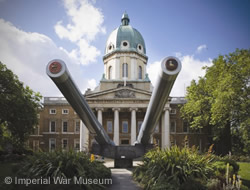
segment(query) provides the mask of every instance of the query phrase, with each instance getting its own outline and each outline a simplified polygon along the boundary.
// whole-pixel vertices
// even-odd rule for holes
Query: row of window
[[[122,77],[128,77],[128,64],[126,63],[125,62],[122,66]],[[113,79],[113,74],[112,76],[113,70],[112,66],[109,66],[108,71],[108,78],[109,80]],[[142,68],[140,65],[138,68],[138,79],[142,79]]]
[[[49,141],[49,149],[50,151],[54,151],[56,148],[56,139],[54,138],[50,138]],[[69,146],[68,140],[69,139],[65,138],[63,140],[62,138],[61,145],[62,149],[64,150],[68,150]],[[79,151],[80,149],[80,140],[78,139],[74,139],[74,150]]]
[[[55,138],[50,138],[49,141],[49,149],[50,151],[54,151],[56,148],[56,144],[57,142]],[[68,150],[69,148],[69,142],[67,138],[65,138],[61,140],[61,146],[62,150]],[[33,140],[33,144],[32,145],[33,151],[39,151],[40,147],[39,148],[40,143],[39,140]],[[74,139],[74,150],[79,151],[80,149],[80,140],[78,139]]]
[[[56,121],[50,121],[49,130],[49,132],[54,133],[52,132],[56,132]],[[68,129],[68,121],[62,121],[62,132],[67,133],[65,132],[69,132]],[[75,120],[74,129],[75,127],[75,133],[79,133],[80,131],[80,120]]]
[[[69,109],[62,109],[62,114],[69,114]],[[56,114],[56,112],[57,114],[56,109],[50,109],[50,112],[48,113],[52,114]]]
[[[112,120],[108,120],[107,123],[107,132],[109,133],[113,133],[113,122]],[[128,133],[129,129],[128,128],[128,121],[122,121],[122,133]],[[190,131],[189,126],[187,122],[184,122],[183,125],[183,132],[201,132],[200,130],[194,131]],[[52,132],[50,133],[56,132],[56,121],[50,121],[50,128],[49,132]],[[68,133],[68,121],[62,121],[62,132],[66,133],[67,131]],[[74,124],[75,132],[75,133],[79,133],[80,131],[80,120],[75,120],[75,126]],[[176,121],[171,121],[170,124],[170,132],[175,133],[176,131]],[[142,124],[142,121],[137,122],[138,130],[139,132]],[[155,129],[155,132],[159,132],[159,125],[157,125]]]
[[[129,132],[128,125],[128,121],[122,121],[122,133],[128,133]],[[108,120],[107,123],[107,132],[109,133],[113,133],[113,122],[110,120]],[[139,121],[138,124],[139,126]]]
[[[125,40],[121,42],[121,49],[127,49],[131,46],[130,45],[129,41]],[[111,42],[108,47],[108,52],[110,52],[114,50],[115,47]],[[138,44],[137,46],[137,50],[141,53],[143,53],[143,48],[142,44]]]

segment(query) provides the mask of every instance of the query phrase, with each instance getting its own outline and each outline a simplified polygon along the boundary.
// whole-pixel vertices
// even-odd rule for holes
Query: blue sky
[[[43,96],[58,96],[60,93],[50,79],[46,76],[45,71],[46,64],[53,58],[59,58],[65,61],[76,83],[83,93],[88,87],[93,88],[97,85],[103,73],[103,64],[102,59],[107,38],[114,29],[120,25],[120,20],[124,10],[128,13],[131,25],[140,31],[144,38],[146,45],[148,59],[147,71],[153,84],[155,81],[161,59],[170,55],[178,56],[184,66],[170,95],[175,96],[184,96],[186,87],[192,79],[197,79],[205,73],[200,68],[205,65],[211,65],[211,61],[220,54],[224,55],[234,51],[238,48],[250,48],[250,0],[211,0],[207,1],[197,0],[125,0],[98,0],[94,1],[80,0],[0,0],[0,60],[16,73],[22,81],[36,91],[40,91]]]

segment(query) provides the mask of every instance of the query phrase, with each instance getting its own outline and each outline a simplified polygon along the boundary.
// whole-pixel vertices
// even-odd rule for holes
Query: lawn
[[[238,162],[238,163],[240,167],[239,174],[241,177],[243,181],[243,183],[244,185],[249,187],[250,189],[250,163],[242,162]]]

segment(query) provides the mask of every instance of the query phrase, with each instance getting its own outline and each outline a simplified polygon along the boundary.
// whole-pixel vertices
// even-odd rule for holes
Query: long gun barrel
[[[114,143],[109,137],[100,123],[99,123],[91,109],[87,103],[84,97],[79,90],[72,79],[68,70],[65,63],[62,60],[56,59],[49,62],[46,68],[47,75],[52,79],[64,96],[75,111],[79,116],[88,129],[90,133],[95,135],[95,138],[98,143],[102,145],[115,145]]]
[[[170,93],[174,83],[181,69],[181,64],[180,60],[175,57],[171,56],[170,57],[166,57],[161,63],[161,70],[159,75],[150,100],[144,120],[138,136],[137,141],[136,143],[149,144],[150,138],[156,125],[158,122],[164,108],[164,107],[168,100],[169,96]]]

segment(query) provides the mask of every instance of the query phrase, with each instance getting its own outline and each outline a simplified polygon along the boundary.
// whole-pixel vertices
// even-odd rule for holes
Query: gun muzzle
[[[167,103],[169,96],[170,93],[174,83],[181,69],[181,63],[179,59],[175,57],[171,56],[163,59],[161,63],[161,70],[160,72],[155,86],[148,106],[144,120],[137,139],[136,143],[149,144],[150,138],[159,120],[165,105]]]
[[[86,126],[88,129],[90,133],[94,135],[97,142],[102,145],[114,145],[114,143],[109,137],[102,126],[97,119],[82,94],[75,84],[65,64],[62,60],[56,59],[49,62],[46,68],[47,75],[51,78],[62,93],[72,107]]]

